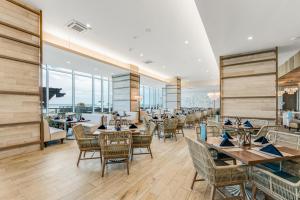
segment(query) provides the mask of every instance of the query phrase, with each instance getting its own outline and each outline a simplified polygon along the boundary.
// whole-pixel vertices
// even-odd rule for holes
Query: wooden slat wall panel
[[[9,126],[7,127],[0,127],[0,148],[3,147],[9,146],[38,141],[40,138],[40,125],[38,124],[30,124],[28,125]]]
[[[4,94],[0,94],[0,120],[1,124],[20,123],[25,122],[40,121],[40,101],[39,96],[11,95]]]
[[[39,63],[40,58],[39,57],[39,48],[38,48],[24,44],[18,42],[3,38],[0,37],[0,55],[11,57],[27,61],[37,63]]]
[[[42,51],[41,34],[41,11],[26,7],[20,0],[0,0],[0,159],[14,155],[25,153],[43,148],[43,135],[41,131],[43,126],[41,122],[42,117],[41,112],[41,71],[40,66],[42,56],[40,56]]]
[[[226,116],[237,116],[241,117],[258,118],[273,118],[275,121],[276,113],[276,99],[264,99],[258,98],[260,99],[224,99],[223,101],[223,105],[225,105],[223,109],[223,115]]]
[[[277,63],[274,61],[266,61],[268,62],[264,62],[258,63],[260,64],[255,63],[240,65],[224,67],[223,70],[223,78],[226,77],[236,76],[247,75],[253,75],[265,73],[276,73],[276,68],[275,70],[274,65]]]
[[[245,56],[241,56],[233,58],[228,59],[224,59],[222,63],[224,64],[222,65],[229,65],[239,63],[249,62],[256,61],[262,61],[268,59],[275,59],[276,57],[276,53],[274,52],[268,52],[266,53],[259,53],[251,55]]]
[[[23,91],[34,93],[38,93],[39,91],[39,70],[38,66],[30,64],[14,61],[6,59],[2,59],[0,58],[0,91],[4,91],[25,92]]]
[[[272,119],[277,120],[277,62],[278,64],[277,55],[277,48],[269,50],[225,56],[220,57],[220,76],[221,112],[221,117],[234,117],[262,119]]]
[[[40,30],[39,27],[39,15],[38,15],[23,8],[5,0],[0,0],[0,21],[16,26],[39,35]]]
[[[223,97],[244,97],[251,96],[249,97],[258,96],[275,96],[276,94],[276,76],[274,75],[267,75],[265,76],[260,76],[246,77],[236,78],[224,79],[223,82],[223,93],[224,93]]]
[[[3,35],[9,37],[15,38],[22,41],[35,45],[39,45],[39,38],[30,34],[26,33],[23,32],[0,24],[0,35]]]

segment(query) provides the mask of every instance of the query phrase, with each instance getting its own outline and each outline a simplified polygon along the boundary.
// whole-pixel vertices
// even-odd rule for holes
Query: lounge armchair
[[[51,141],[60,140],[62,144],[63,142],[63,141],[66,137],[66,132],[65,130],[52,127],[49,127],[49,124],[47,120],[45,119],[43,120],[44,132],[44,144],[46,148],[49,141]]]

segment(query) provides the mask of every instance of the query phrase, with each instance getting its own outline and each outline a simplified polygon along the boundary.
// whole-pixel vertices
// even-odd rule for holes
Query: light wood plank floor
[[[209,199],[210,191],[210,187],[204,182],[196,182],[193,192],[190,187],[194,172],[187,146],[183,137],[179,134],[177,143],[175,140],[168,140],[164,143],[155,136],[152,143],[153,159],[148,155],[136,155],[130,165],[130,175],[128,176],[123,164],[108,165],[104,178],[101,178],[100,171],[100,160],[93,160],[81,161],[79,167],[76,166],[77,157],[79,152],[75,141],[67,141],[63,144],[52,145],[48,147],[43,151],[35,152],[21,156],[0,160],[0,199],[11,200],[76,200],[90,200],[94,199],[103,200],[170,200],[200,200]],[[194,134],[193,129],[185,129],[186,134]],[[221,199],[218,194],[216,199]]]

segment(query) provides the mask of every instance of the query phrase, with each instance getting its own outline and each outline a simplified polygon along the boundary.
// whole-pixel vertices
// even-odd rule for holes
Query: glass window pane
[[[95,107],[95,112],[102,112],[102,108],[101,93],[102,95],[101,90],[101,79],[94,79],[94,86],[95,92],[94,90],[95,98],[95,104],[94,109]]]
[[[112,82],[110,79],[109,84],[109,110],[112,111],[113,110],[112,106],[113,104],[112,103],[113,93],[112,86]]]
[[[72,112],[72,75],[70,74],[63,73],[61,72],[49,71],[49,113],[59,113]]]
[[[43,94],[43,113],[46,113],[46,100],[47,102],[46,97],[46,69],[43,68],[42,71],[42,80]]]
[[[145,109],[148,109],[150,107],[150,103],[149,100],[150,100],[149,97],[150,99],[149,88],[145,86],[144,89],[144,101]]]
[[[92,79],[93,78],[76,75],[75,76],[75,102],[76,110],[75,108],[76,113],[91,113],[92,111]]]
[[[108,86],[108,80],[103,80],[103,111],[105,112],[109,112],[109,101]]]

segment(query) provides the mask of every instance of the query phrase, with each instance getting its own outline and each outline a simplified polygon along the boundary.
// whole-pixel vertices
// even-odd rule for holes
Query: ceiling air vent
[[[152,64],[154,62],[151,60],[147,60],[143,62],[146,64]]]
[[[75,20],[71,20],[66,26],[70,29],[77,32],[82,33],[88,30],[89,28],[85,25],[82,23]]]

